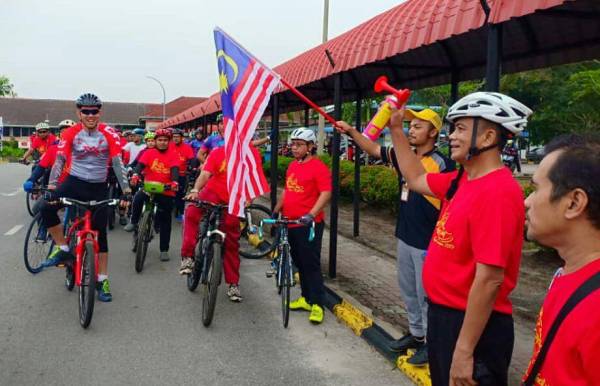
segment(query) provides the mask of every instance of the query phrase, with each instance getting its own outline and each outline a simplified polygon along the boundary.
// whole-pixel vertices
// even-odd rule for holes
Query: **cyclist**
[[[49,125],[45,122],[39,122],[35,127],[36,133],[30,137],[30,145],[28,150],[24,154],[21,160],[25,163],[29,157],[33,155],[37,151],[37,158],[41,157],[45,153],[49,146],[53,144],[56,140],[56,137],[50,131]]]
[[[132,136],[133,140],[127,143],[123,146],[123,150],[129,153],[129,166],[137,157],[140,151],[142,151],[146,146],[143,141],[143,137],[145,133],[145,130],[141,128],[137,128],[132,131]]]
[[[290,309],[310,311],[309,320],[314,323],[322,323],[324,316],[323,308],[325,292],[321,269],[321,245],[324,228],[324,217],[323,208],[331,198],[331,174],[326,165],[319,159],[313,156],[313,152],[316,148],[316,136],[312,130],[305,128],[298,128],[292,132],[290,138],[292,142],[292,152],[295,159],[289,166],[286,173],[285,188],[274,209],[275,215],[281,211],[284,216],[290,219],[297,219],[307,226],[295,225],[290,225],[288,234],[292,258],[299,271],[302,294],[300,298],[290,302]],[[315,236],[313,240],[309,240],[309,226],[315,221]]]
[[[129,168],[134,169],[145,152],[156,147],[155,137],[155,133],[153,132],[147,132],[144,136],[144,138],[145,148],[140,151],[135,159],[129,164]]]
[[[202,130],[198,128],[194,131],[193,138],[189,143],[192,148],[195,155],[197,155],[204,141],[203,134]]]
[[[153,181],[162,183],[169,186],[170,189],[166,191],[161,195],[155,195],[155,201],[157,205],[156,224],[160,226],[160,261],[168,261],[170,258],[168,254],[170,244],[171,228],[171,214],[173,207],[173,199],[178,189],[178,168],[179,162],[177,154],[171,150],[169,145],[171,140],[171,132],[167,129],[159,129],[154,133],[155,137],[156,147],[152,149],[147,149],[138,161],[131,179],[131,185],[136,186],[140,181],[140,175],[147,181]],[[137,231],[137,225],[139,221],[144,204],[150,198],[144,191],[140,190],[134,195],[132,210],[131,221],[124,229],[127,231]]]
[[[183,131],[180,129],[172,129],[173,140],[170,146],[177,153],[179,160],[179,177],[178,181],[181,188],[177,193],[175,198],[176,214],[176,218],[180,223],[183,219],[184,207],[184,203],[183,198],[185,194],[186,178],[189,163],[194,158],[194,154],[192,148],[189,144],[183,142]]]
[[[225,147],[221,146],[212,151],[208,157],[199,176],[196,180],[193,188],[187,196],[186,199],[207,201],[218,204],[227,204],[229,200],[229,192],[227,186],[227,158],[225,154]],[[243,298],[239,286],[239,269],[240,263],[239,254],[240,222],[238,217],[225,212],[222,229],[226,234],[224,245],[224,261],[223,261],[225,281],[229,285],[226,294],[232,302],[241,302]],[[194,205],[188,205],[185,210],[183,226],[183,237],[181,251],[182,260],[179,272],[182,275],[190,274],[194,266],[194,249],[196,245],[200,222],[204,211]],[[261,165],[260,160],[260,155],[256,149],[250,146],[253,156],[257,165]]]
[[[451,158],[462,165],[460,170],[448,173],[427,173],[403,132],[403,109],[393,109],[390,126],[395,153],[401,171],[411,191],[436,197],[442,201],[441,213],[431,240],[423,268],[423,284],[429,302],[427,339],[430,371],[433,385],[464,384],[475,384],[474,378],[486,376],[486,384],[506,385],[514,340],[514,329],[509,295],[517,281],[523,239],[524,201],[522,189],[501,161],[501,151],[508,139],[522,132],[532,111],[511,97],[496,92],[475,92],[464,97],[450,107],[446,117],[453,125],[450,141]]]
[[[205,162],[209,154],[212,150],[225,145],[223,134],[224,136],[223,119],[222,114],[217,114],[217,123],[216,130],[213,125],[213,130],[211,135],[206,138],[202,144],[198,153],[197,152],[197,157],[202,163]]]
[[[107,180],[109,162],[111,162],[119,183],[124,193],[128,194],[130,190],[126,183],[125,172],[120,155],[121,151],[118,134],[110,126],[100,122],[102,103],[96,95],[87,93],[80,96],[76,102],[80,122],[64,131],[58,149],[57,157],[51,171],[48,189],[53,190],[49,202],[42,204],[41,211],[43,224],[48,230],[57,245],[43,265],[45,267],[57,265],[62,262],[75,259],[68,248],[57,212],[61,208],[55,199],[59,197],[67,197],[85,201],[106,199],[108,195]],[[107,207],[95,209],[92,222],[92,228],[98,231],[99,256],[98,279],[97,287],[99,300],[107,302],[112,300],[107,272],[108,256],[107,229]],[[58,178],[65,169],[69,173],[57,189]]]

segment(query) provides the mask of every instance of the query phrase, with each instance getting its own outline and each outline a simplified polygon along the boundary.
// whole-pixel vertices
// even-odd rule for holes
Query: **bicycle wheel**
[[[79,315],[80,323],[83,328],[87,328],[91,322],[94,307],[96,283],[96,277],[95,254],[93,240],[85,240],[83,255],[82,257],[80,270],[81,284],[79,288]]]
[[[111,205],[107,207],[108,211],[108,227],[109,231],[114,229],[116,213],[116,209],[115,206]],[[108,196],[111,199],[115,198],[115,187],[112,183],[109,187]]]
[[[291,275],[290,271],[291,265],[289,260],[290,258],[287,248],[285,248],[280,258],[281,286],[280,297],[281,295],[281,305],[283,325],[286,329],[289,322],[289,312],[291,284]]]
[[[33,274],[39,273],[42,269],[41,265],[47,258],[54,244],[47,230],[44,230],[41,224],[41,212],[35,215],[30,224],[27,231],[24,244],[24,261],[26,269]]]
[[[151,236],[152,228],[152,211],[146,210],[143,214],[139,224],[138,223],[137,244],[136,250],[135,269],[137,273],[142,272],[147,252],[148,244],[150,240]]]
[[[202,252],[202,247],[205,238],[201,237],[196,246],[195,253],[195,258],[194,267],[191,274],[187,275],[187,286],[188,290],[192,292],[196,290],[200,280],[202,272],[203,259]]]
[[[211,324],[214,314],[218,289],[218,286],[220,282],[222,270],[222,247],[219,242],[211,241],[207,249],[208,258],[210,263],[208,266],[206,276],[206,283],[203,283],[202,321],[204,326],[207,327]]]
[[[265,206],[258,204],[251,204],[245,210],[245,214],[244,218],[240,219],[240,224],[241,232],[239,242],[239,252],[241,256],[250,259],[258,259],[263,257],[272,252],[275,247],[275,229],[269,224],[264,224],[261,238],[258,231],[262,219],[271,218],[271,211]]]
[[[33,196],[31,192],[27,192],[26,195],[26,205],[28,213],[33,217],[36,214],[33,212],[34,204],[35,206],[35,201],[37,201]]]

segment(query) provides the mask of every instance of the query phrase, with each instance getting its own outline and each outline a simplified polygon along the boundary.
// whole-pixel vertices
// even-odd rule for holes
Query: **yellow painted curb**
[[[408,354],[398,357],[396,364],[399,369],[417,385],[422,386],[430,386],[432,385],[430,376],[429,367],[428,365],[419,367],[411,365],[407,363],[407,359],[411,357],[414,353],[414,350],[409,350]]]
[[[361,311],[345,300],[342,300],[342,303],[335,305],[333,309],[333,312],[338,319],[342,321],[351,329],[352,329],[357,336],[360,336],[363,330],[372,326],[374,321],[366,315]]]

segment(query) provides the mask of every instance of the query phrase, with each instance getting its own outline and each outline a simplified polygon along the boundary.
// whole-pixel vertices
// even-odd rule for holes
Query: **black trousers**
[[[179,188],[177,192],[176,191],[175,202],[175,209],[176,215],[183,215],[184,211],[185,204],[184,199],[186,192],[186,188],[187,180],[186,176],[179,176],[178,179]]]
[[[93,183],[84,181],[76,177],[69,175],[57,188],[54,194],[55,197],[63,197],[70,198],[82,201],[100,200],[104,200],[108,198],[108,186],[106,182],[98,183]],[[106,205],[98,208],[94,209],[92,217],[92,229],[98,230],[98,236],[99,252],[108,252],[107,231],[108,209]],[[42,223],[47,228],[60,224],[60,219],[57,212],[63,207],[59,204],[50,204],[45,201],[41,205],[40,210],[42,214]]]
[[[514,344],[514,330],[513,319],[511,315],[493,312],[490,317],[474,352],[474,377],[480,386],[495,385],[502,386],[508,384],[508,372]],[[450,368],[455,347],[466,312],[442,306],[429,302],[427,337],[430,372],[433,386],[448,386]]]
[[[309,241],[310,228],[305,226],[289,228],[288,233],[288,240],[290,245],[292,258],[299,271],[302,295],[311,304],[316,304],[322,306],[324,302],[325,292],[321,268],[321,251],[322,239],[324,228],[324,222],[320,222],[315,225],[315,236],[313,240]]]
[[[154,221],[159,227],[160,239],[160,251],[163,252],[169,251],[170,243],[172,220],[171,214],[173,209],[173,197],[157,194],[154,198],[157,208],[156,215]],[[137,225],[139,221],[144,203],[148,202],[149,196],[141,190],[139,190],[133,198],[132,209],[131,223]]]

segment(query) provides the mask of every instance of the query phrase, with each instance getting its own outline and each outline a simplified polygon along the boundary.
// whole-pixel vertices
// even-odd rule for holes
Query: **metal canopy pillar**
[[[330,211],[330,234],[329,257],[329,278],[336,278],[337,254],[337,240],[338,218],[338,203],[340,187],[339,188],[340,154],[340,134],[337,130],[333,129],[332,154],[332,195]],[[342,109],[342,73],[336,73],[334,80],[334,118],[341,121]]]
[[[354,180],[353,203],[353,236],[355,237],[359,236],[360,229],[359,216],[360,190],[360,171],[361,149],[354,142]],[[357,130],[361,131],[361,123],[362,97],[360,91],[356,96],[356,109],[355,126]]]
[[[502,44],[502,26],[499,24],[488,24],[487,56],[486,69],[486,76],[485,87],[486,91],[498,91],[499,87],[501,70]]]
[[[271,113],[272,126],[270,135],[271,137],[271,146],[270,159],[271,163],[270,168],[270,185],[271,191],[270,195],[271,201],[271,210],[273,210],[277,202],[278,173],[277,173],[279,138],[279,116],[278,95],[274,94],[272,97],[272,115]]]
[[[451,90],[450,101],[450,105],[454,104],[458,99],[459,91],[459,76],[458,71],[457,69],[453,69],[451,73]]]
[[[304,127],[308,128],[309,126],[309,110],[310,110],[308,106],[306,106],[304,110]]]

